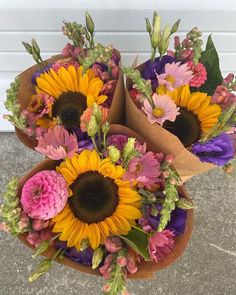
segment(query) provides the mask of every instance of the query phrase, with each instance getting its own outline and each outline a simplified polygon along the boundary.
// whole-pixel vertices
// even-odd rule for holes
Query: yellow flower
[[[55,98],[56,99],[60,98],[61,95],[69,92],[82,94],[86,99],[87,107],[93,106],[93,103],[101,104],[107,99],[107,95],[100,95],[100,92],[103,86],[103,81],[99,77],[95,77],[94,72],[90,69],[83,73],[83,67],[81,66],[77,69],[73,66],[69,66],[68,69],[62,67],[56,72],[52,69],[48,70],[50,71],[42,74],[36,79],[37,85],[36,89],[37,93],[46,93]]]
[[[88,239],[91,246],[94,249],[104,242],[107,237],[111,235],[127,235],[131,228],[131,225],[135,224],[135,220],[141,217],[141,213],[140,209],[141,203],[141,196],[131,187],[129,181],[122,181],[122,177],[125,171],[121,166],[115,166],[108,157],[102,160],[95,151],[84,150],[81,154],[76,154],[70,159],[66,159],[57,168],[57,172],[61,173],[67,182],[70,196],[66,206],[57,216],[53,218],[54,225],[53,232],[61,232],[60,240],[67,241],[68,248],[75,246],[79,251],[82,240]]]
[[[164,128],[168,129],[171,132],[178,136],[183,143],[188,146],[199,139],[202,134],[206,132],[210,129],[218,122],[218,118],[221,113],[221,109],[219,105],[211,103],[211,97],[205,93],[197,92],[190,93],[189,85],[185,85],[178,88],[171,92],[169,91],[165,91],[161,88],[156,89],[159,95],[164,93],[172,98],[178,107],[180,107],[180,115],[176,118],[175,122],[170,122],[166,121],[164,124]]]
[[[83,67],[81,66],[77,69],[73,66],[69,66],[67,70],[63,65],[57,72],[51,69],[47,72],[40,75],[36,80],[37,84],[36,89],[36,93],[46,93],[55,99],[55,100],[51,108],[51,112],[48,116],[40,118],[37,122],[40,127],[48,128],[54,124],[51,121],[55,118],[59,118],[59,122],[66,128],[78,127],[80,124],[80,118],[87,107],[91,107],[93,103],[102,104],[107,99],[107,95],[99,95],[104,84],[100,78],[94,76],[94,72],[90,69],[83,73]]]

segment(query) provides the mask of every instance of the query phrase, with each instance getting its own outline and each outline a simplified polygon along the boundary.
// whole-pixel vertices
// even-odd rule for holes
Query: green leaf
[[[179,208],[188,210],[189,209],[196,209],[196,205],[194,205],[192,201],[188,200],[185,198],[181,198],[176,202],[176,206]]]
[[[222,84],[223,78],[221,74],[218,54],[214,45],[211,35],[209,35],[205,51],[202,52],[200,62],[205,66],[207,73],[207,80],[205,84],[204,84],[199,88],[196,90],[203,92],[208,93],[208,95],[212,95],[218,85]]]
[[[148,243],[148,236],[144,232],[140,231],[137,229],[131,229],[131,230],[128,235],[124,236],[120,236],[121,239],[135,251],[145,258],[145,260],[149,260]]]

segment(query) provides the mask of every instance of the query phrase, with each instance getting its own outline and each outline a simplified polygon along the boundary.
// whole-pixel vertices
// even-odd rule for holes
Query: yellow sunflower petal
[[[99,98],[96,99],[96,102],[98,105],[104,103],[106,101],[108,97],[105,95],[101,95],[97,97]]]
[[[90,155],[89,160],[89,162],[87,164],[89,168],[89,170],[93,171],[97,171],[99,169],[100,163],[100,159],[96,151],[94,150],[93,150]]]
[[[137,219],[141,217],[141,211],[138,209],[132,206],[125,204],[119,204],[116,210],[116,213],[119,215],[125,216],[128,219]]]
[[[83,94],[85,96],[87,96],[88,92],[88,88],[89,84],[88,74],[87,73],[83,75],[82,75],[79,81],[79,92]]]
[[[91,107],[96,101],[93,95],[89,94],[87,96],[87,100],[86,104],[87,102],[87,107]]]
[[[190,99],[191,95],[190,90],[188,85],[184,85],[186,86],[183,86],[181,93],[181,97],[179,101],[179,106],[185,107],[188,103]]]
[[[65,85],[61,80],[56,72],[52,69],[50,69],[50,73],[53,78],[57,83],[60,87],[61,93],[66,92],[67,92],[67,89]]]
[[[38,77],[36,80],[38,88],[41,90],[54,97],[57,97],[58,94],[57,94],[56,90],[52,87],[51,86],[48,82],[41,77]]]
[[[69,66],[68,69],[68,73],[69,73],[71,78],[73,82],[74,90],[75,92],[79,92],[78,80],[77,79],[76,70],[74,66]]]
[[[100,244],[100,233],[98,225],[95,223],[93,223],[89,225],[88,230],[88,237],[90,244],[93,249],[96,249]]]

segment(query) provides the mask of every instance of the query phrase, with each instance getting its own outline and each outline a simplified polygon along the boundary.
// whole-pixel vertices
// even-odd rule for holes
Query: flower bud
[[[110,146],[108,147],[109,153],[109,157],[113,163],[117,163],[119,161],[120,157],[120,153],[119,149],[118,149],[114,146]]]
[[[106,121],[104,125],[103,123],[102,130],[102,132],[106,135],[109,131],[110,130],[110,126],[109,122]]]
[[[95,103],[94,103],[92,107],[92,114],[95,118],[98,125],[101,123],[102,119],[102,112],[100,107]]]
[[[28,53],[32,55],[33,51],[33,50],[30,44],[26,42],[22,42],[23,45]]]
[[[223,79],[224,84],[228,85],[232,82],[234,78],[234,74],[233,73],[229,73],[224,79],[224,81]]]
[[[230,174],[232,174],[234,172],[235,168],[235,166],[231,163],[226,164],[223,168],[225,173]]]
[[[174,39],[174,47],[175,49],[179,47],[180,45],[180,40],[179,36],[175,36]]]
[[[178,31],[179,25],[181,21],[179,18],[174,24],[171,29],[171,34],[173,34]]]
[[[95,28],[94,23],[92,19],[92,18],[88,12],[87,11],[85,15],[86,19],[86,26],[88,30],[91,35],[94,33],[94,26]]]
[[[160,16],[157,15],[154,17],[153,30],[151,37],[151,43],[153,48],[157,48],[159,44],[160,40],[161,30],[161,20]]]
[[[173,160],[174,160],[174,156],[171,154],[170,154],[166,156],[165,160],[168,164],[172,164]]]
[[[80,244],[80,251],[84,251],[85,249],[89,247],[89,243],[87,239],[83,239]]]
[[[88,136],[93,137],[97,134],[98,130],[98,126],[96,120],[96,118],[92,115],[88,124],[87,130]]]
[[[123,267],[127,265],[127,260],[125,256],[118,256],[116,260],[116,262],[119,266]]]
[[[49,246],[50,242],[51,241],[42,241],[44,242],[40,243],[36,250],[32,255],[33,259],[34,258],[47,250]]]
[[[32,49],[34,53],[38,56],[40,55],[40,49],[35,39],[32,39]]]
[[[113,236],[115,237],[110,237],[106,239],[104,243],[106,250],[110,253],[115,253],[119,252],[122,248],[122,243],[121,238]]]
[[[102,287],[102,291],[105,293],[109,293],[111,290],[111,286],[108,282],[108,284],[106,284]]]
[[[134,151],[135,147],[135,143],[136,139],[134,138],[128,138],[128,142],[124,145],[123,152],[123,156],[124,158],[128,158],[130,154]]]
[[[48,227],[50,222],[48,221],[41,220],[37,219],[34,219],[32,223],[32,227],[35,231],[39,231]]]
[[[146,30],[150,35],[151,31],[151,26],[150,22],[148,18],[145,18],[146,24]]]
[[[99,266],[103,259],[104,252],[101,247],[99,247],[95,249],[93,254],[92,263],[92,269],[95,269]]]
[[[43,275],[51,268],[52,264],[52,263],[51,259],[44,259],[36,268],[32,273],[29,278],[29,281],[30,283],[36,280]]]

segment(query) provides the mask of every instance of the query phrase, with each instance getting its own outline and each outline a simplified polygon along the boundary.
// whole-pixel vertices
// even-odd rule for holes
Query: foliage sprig
[[[16,77],[12,83],[10,84],[10,88],[6,90],[7,96],[7,98],[5,102],[4,103],[5,106],[8,111],[11,112],[11,115],[4,115],[4,119],[8,120],[10,122],[18,128],[22,130],[24,130],[26,127],[26,121],[25,117],[21,114],[20,106],[17,100],[17,95],[19,88],[19,77]]]

